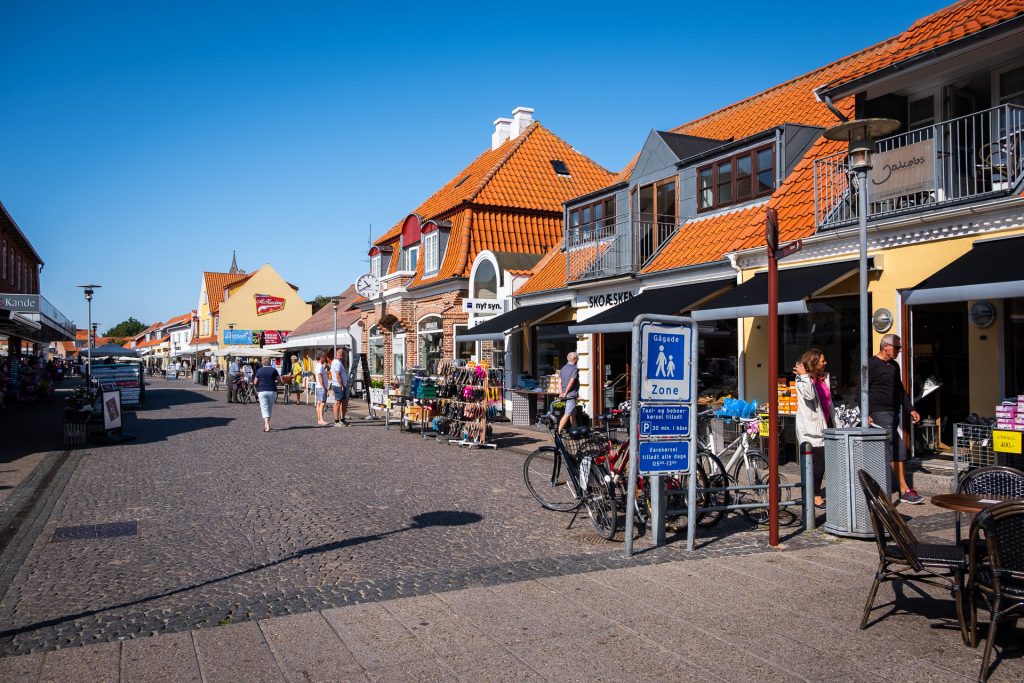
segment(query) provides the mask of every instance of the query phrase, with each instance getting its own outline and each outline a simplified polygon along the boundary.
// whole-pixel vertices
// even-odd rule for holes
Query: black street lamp
[[[91,329],[93,337],[95,333],[95,325],[93,325],[91,317],[91,304],[95,290],[102,286],[95,284],[77,285],[84,290],[84,295],[87,302],[88,310],[88,314],[87,337]],[[91,379],[91,353],[93,342],[93,338],[91,335],[87,340],[87,387]]]

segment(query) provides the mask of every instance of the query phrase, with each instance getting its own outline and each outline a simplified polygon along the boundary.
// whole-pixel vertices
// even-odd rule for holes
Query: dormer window
[[[436,229],[424,235],[422,240],[424,251],[424,274],[432,274],[437,272],[439,268],[439,231]]]
[[[405,259],[404,270],[409,271],[415,271],[418,263],[419,252],[420,248],[419,245],[406,248],[404,253]]]
[[[698,207],[700,211],[710,210],[746,201],[771,194],[775,188],[774,155],[774,145],[767,145],[753,150],[749,150],[698,169]]]
[[[379,279],[381,275],[382,255],[378,253],[370,257],[370,274]]]

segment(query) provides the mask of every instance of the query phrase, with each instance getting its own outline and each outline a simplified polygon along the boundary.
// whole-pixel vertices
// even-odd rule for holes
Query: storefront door
[[[923,418],[933,417],[940,420],[939,438],[942,445],[951,448],[953,441],[953,424],[964,420],[970,413],[969,354],[968,341],[967,304],[962,302],[913,306],[912,311],[912,356],[913,398],[920,396],[926,385],[938,384],[940,388],[916,402],[916,408]]]

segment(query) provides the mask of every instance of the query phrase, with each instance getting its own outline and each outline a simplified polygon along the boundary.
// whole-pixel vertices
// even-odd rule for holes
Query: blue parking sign
[[[691,357],[692,329],[688,327],[647,324],[641,328],[641,342],[643,375],[640,399],[689,403],[691,399]]]

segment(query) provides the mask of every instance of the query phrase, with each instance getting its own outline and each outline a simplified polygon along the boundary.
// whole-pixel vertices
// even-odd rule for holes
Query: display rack
[[[110,383],[116,385],[121,391],[122,407],[137,407],[143,405],[145,398],[144,382],[142,375],[142,364],[137,362],[119,363],[93,362],[92,367],[92,381],[99,383]]]

